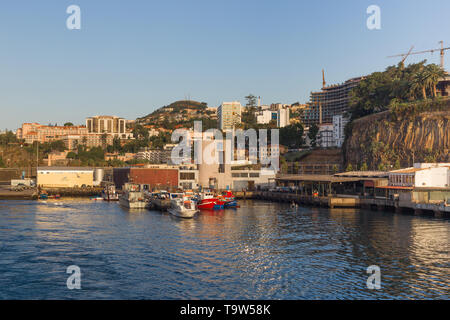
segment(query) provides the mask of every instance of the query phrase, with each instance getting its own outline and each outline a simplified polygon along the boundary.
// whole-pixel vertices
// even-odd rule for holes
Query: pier
[[[356,196],[340,195],[318,196],[303,195],[294,193],[266,191],[251,191],[249,192],[236,192],[235,195],[237,199],[251,199],[290,203],[294,202],[298,204],[312,206],[335,208],[364,208],[379,211],[384,210],[396,212],[409,212],[418,215],[433,215],[437,217],[450,217],[450,205],[443,203],[427,203],[429,204],[402,201],[402,202],[391,199],[371,198]]]

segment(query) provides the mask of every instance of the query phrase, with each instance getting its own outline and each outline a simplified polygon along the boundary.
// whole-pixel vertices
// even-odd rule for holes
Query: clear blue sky
[[[133,119],[147,114],[159,107],[187,97],[216,106],[222,101],[239,100],[244,103],[244,96],[250,93],[261,96],[263,103],[280,103],[307,102],[311,90],[318,90],[321,85],[321,70],[325,67],[327,83],[342,82],[349,78],[382,70],[388,65],[397,63],[399,59],[387,59],[386,56],[408,51],[412,44],[417,51],[437,47],[440,39],[450,46],[450,0],[371,0],[321,1],[207,0],[153,1],[49,0],[33,1],[13,0],[0,3],[0,105],[1,111],[0,128],[16,129],[22,122],[59,123],[67,122],[84,123],[85,117],[100,114],[111,114]],[[371,31],[366,28],[366,8],[372,4],[380,5],[382,29]],[[66,8],[73,3],[81,7],[81,30],[67,30],[66,25]],[[439,63],[439,53],[408,58],[412,62],[427,58],[429,62]],[[448,51],[446,66],[448,71],[450,55]]]

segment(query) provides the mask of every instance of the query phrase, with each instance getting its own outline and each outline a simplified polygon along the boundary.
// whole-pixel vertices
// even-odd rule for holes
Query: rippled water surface
[[[240,201],[240,209],[201,213],[192,220],[184,220],[154,211],[130,211],[120,208],[118,204],[74,199],[54,202],[14,201],[0,201],[0,299],[387,299],[448,299],[450,295],[450,220],[350,209],[332,209],[300,208],[295,214],[285,205],[264,202]],[[68,290],[66,284],[67,276],[66,267],[77,264],[81,269],[81,290]],[[365,270],[371,265],[378,265],[381,269],[381,290],[368,290],[366,284],[368,275]]]

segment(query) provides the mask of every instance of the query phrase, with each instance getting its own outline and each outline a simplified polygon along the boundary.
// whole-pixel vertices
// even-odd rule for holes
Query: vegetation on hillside
[[[437,96],[436,87],[437,83],[445,76],[445,71],[440,67],[434,64],[425,64],[426,60],[419,63],[411,64],[406,67],[401,63],[396,66],[390,66],[383,72],[376,72],[371,74],[361,81],[357,87],[352,90],[350,94],[351,114],[352,119],[356,119],[371,114],[389,110],[397,107],[401,104],[409,103]]]

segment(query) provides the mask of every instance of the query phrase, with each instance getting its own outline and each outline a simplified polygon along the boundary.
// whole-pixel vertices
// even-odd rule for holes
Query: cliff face
[[[444,111],[425,112],[409,117],[400,118],[394,120],[389,111],[365,117],[354,121],[351,125],[351,133],[348,137],[343,147],[343,153],[346,164],[358,165],[358,169],[365,162],[369,169],[377,169],[383,167],[387,169],[398,166],[411,166],[413,162],[450,162],[450,108]]]

